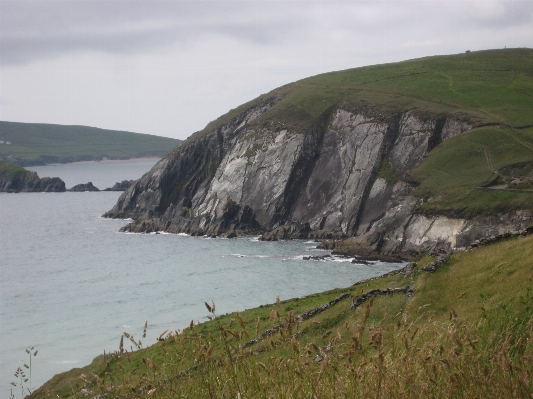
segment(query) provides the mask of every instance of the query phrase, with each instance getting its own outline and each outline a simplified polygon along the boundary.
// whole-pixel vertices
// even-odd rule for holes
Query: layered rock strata
[[[304,131],[291,128],[278,121],[252,122],[276,105],[276,97],[261,101],[212,131],[190,139],[159,162],[146,174],[122,194],[114,208],[104,216],[135,219],[122,230],[134,232],[162,231],[200,235],[262,234],[264,241],[295,238],[349,239],[326,244],[340,253],[379,254],[384,255],[403,254],[407,257],[438,248],[449,250],[468,246],[474,241],[498,233],[525,228],[533,222],[532,215],[526,212],[465,220],[441,216],[430,218],[413,212],[418,199],[411,195],[417,183],[410,180],[408,172],[422,161],[423,157],[437,145],[471,128],[466,122],[444,117],[421,117],[410,111],[378,112],[367,107],[361,109],[336,106],[327,110]],[[385,169],[393,170],[403,178],[399,180],[379,175]]]

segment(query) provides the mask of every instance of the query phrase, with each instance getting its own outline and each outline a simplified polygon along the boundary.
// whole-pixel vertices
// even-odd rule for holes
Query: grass
[[[3,179],[5,178],[14,176],[18,174],[22,174],[27,172],[25,169],[18,165],[0,160],[0,175]]]
[[[421,183],[414,194],[424,201],[419,210],[427,214],[448,214],[461,217],[495,214],[511,210],[524,209],[533,210],[533,193],[524,193],[505,191],[482,191],[478,187],[488,184],[497,179],[503,168],[523,162],[533,162],[533,138],[525,132],[507,127],[492,127],[474,129],[440,144],[417,166],[409,174]]]
[[[58,375],[38,390],[32,397],[82,398],[81,389],[90,390],[91,397],[103,394],[113,398],[301,398],[366,397],[415,398],[530,397],[533,393],[531,381],[533,348],[531,334],[533,330],[533,236],[512,239],[454,255],[434,274],[422,273],[421,268],[433,258],[428,256],[416,263],[412,276],[395,275],[358,284],[350,287],[266,305],[239,313],[220,315],[213,320],[179,331],[162,332],[156,344],[133,352],[119,351],[105,360],[101,355],[89,366]],[[411,298],[400,292],[371,297],[354,310],[351,303],[372,290],[402,287],[411,284],[415,288]],[[329,303],[327,309],[310,316],[306,312]]]
[[[0,144],[0,160],[16,163],[23,166],[80,161],[108,159],[124,159],[151,156],[164,156],[182,142],[180,140],[130,132],[108,130],[82,126],[67,126],[46,124],[20,123],[0,121],[0,140],[5,142],[9,141],[12,145]]]

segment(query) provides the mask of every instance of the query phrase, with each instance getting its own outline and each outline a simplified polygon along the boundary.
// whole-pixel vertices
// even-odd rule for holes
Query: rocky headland
[[[386,104],[380,99],[372,103],[363,98],[357,101],[340,101],[324,108],[316,117],[298,116],[303,110],[287,106],[288,89],[284,87],[243,106],[209,125],[204,131],[195,134],[156,165],[122,194],[114,208],[103,216],[135,219],[122,231],[188,233],[193,235],[232,236],[243,234],[260,234],[263,240],[307,238],[329,240],[320,247],[332,249],[338,254],[357,254],[372,257],[409,259],[437,249],[450,250],[466,248],[476,241],[507,233],[520,233],[533,223],[533,215],[530,209],[504,207],[497,213],[462,214],[454,211],[426,212],[420,206],[430,200],[416,191],[422,181],[411,174],[436,148],[453,139],[470,144],[463,135],[483,125],[484,120],[477,112],[436,111],[426,104],[425,108]],[[327,97],[326,88],[315,95]]]
[[[21,192],[66,192],[65,184],[59,177],[47,177],[39,178],[36,172],[30,172],[19,166],[6,162],[0,161],[0,192],[16,193]]]

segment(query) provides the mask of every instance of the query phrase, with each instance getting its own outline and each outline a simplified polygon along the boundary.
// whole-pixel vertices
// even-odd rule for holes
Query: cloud
[[[1,79],[0,118],[15,121],[79,124],[185,138],[228,110],[286,83],[324,72],[440,54],[447,54],[487,48],[533,47],[533,2],[492,0],[482,1],[347,1],[339,0],[305,1],[246,0],[192,1],[96,1],[70,0],[12,1],[0,0],[0,57]]]
[[[412,40],[405,42],[401,44],[401,47],[419,47],[432,46],[439,45],[444,43],[444,41],[440,39],[435,39],[433,40],[428,40],[420,41]]]
[[[297,40],[311,40],[317,34],[330,36],[333,40],[358,36],[374,35],[390,37],[392,32],[410,31],[413,26],[426,26],[429,33],[432,27],[441,27],[448,35],[453,28],[463,32],[472,24],[503,28],[532,22],[533,2],[492,0],[482,1],[378,1],[374,2],[358,1],[166,1],[53,1],[11,1],[1,0],[0,5],[0,46],[3,64],[20,64],[73,52],[98,51],[123,54],[150,52],[175,43],[180,43],[185,46],[212,35],[223,35],[259,45],[282,44]],[[403,43],[426,42],[416,37]]]

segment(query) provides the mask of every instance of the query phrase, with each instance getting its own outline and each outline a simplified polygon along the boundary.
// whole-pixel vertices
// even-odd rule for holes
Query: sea
[[[117,350],[123,331],[141,337],[144,324],[148,321],[148,332],[142,346],[153,344],[164,330],[184,329],[191,321],[206,322],[208,313],[203,301],[214,301],[219,314],[243,310],[274,302],[278,293],[282,300],[346,286],[399,268],[403,264],[375,262],[369,265],[351,263],[352,258],[334,257],[324,260],[303,260],[309,256],[330,254],[324,250],[316,250],[316,242],[305,240],[262,242],[255,235],[233,239],[193,237],[183,234],[136,234],[118,232],[129,221],[101,218],[102,214],[113,207],[121,192],[68,192],[64,193],[0,193],[0,397],[8,397],[17,368],[29,363],[28,347],[38,354],[32,357],[31,389],[35,389],[58,373],[89,364],[98,354]],[[60,177],[65,181],[67,188],[90,181],[100,189],[113,186],[114,182],[139,178],[155,164],[156,159],[126,161],[81,163],[32,167],[40,176]]]

